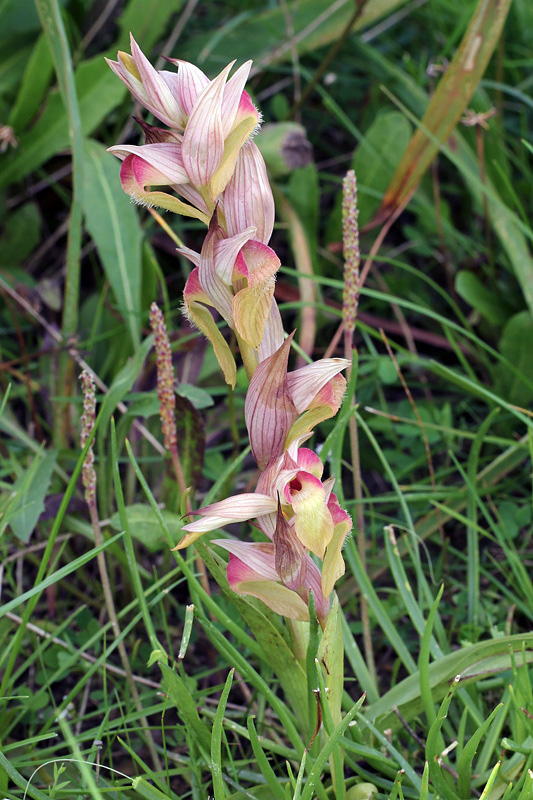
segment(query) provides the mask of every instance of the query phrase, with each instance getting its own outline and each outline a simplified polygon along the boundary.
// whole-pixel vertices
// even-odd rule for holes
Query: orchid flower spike
[[[190,63],[176,59],[166,59],[179,68],[177,72],[159,71],[154,68],[131,36],[131,55],[119,51],[116,61],[108,60],[109,66],[128,88],[135,99],[173,130],[167,133],[158,129],[151,129],[149,144],[142,147],[115,146],[109,150],[124,161],[121,176],[123,187],[135,200],[208,221],[214,200],[222,193],[234,173],[241,148],[260,123],[260,115],[244,88],[252,62],[246,62],[228,79],[234,61],[226,66],[212,82],[200,69]],[[182,187],[189,183],[193,190],[192,195],[182,188],[181,192],[191,201],[197,200],[196,214],[186,210],[188,205],[167,194],[146,190],[147,185],[164,185]]]

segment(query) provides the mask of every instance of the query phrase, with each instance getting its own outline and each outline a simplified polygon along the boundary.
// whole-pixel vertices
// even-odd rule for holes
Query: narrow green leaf
[[[61,581],[91,560],[104,550],[120,539],[123,534],[119,533],[99,546],[94,548],[89,551],[58,570],[52,573],[30,589],[6,603],[0,606],[0,618],[4,617],[5,615],[35,596],[39,595],[47,588]]]
[[[430,646],[432,630],[435,617],[444,589],[444,583],[440,588],[428,616],[422,638],[418,662],[420,681],[420,695],[421,695],[428,725],[430,726],[434,723],[436,716],[429,678],[430,650]]]
[[[170,699],[187,728],[193,733],[199,745],[209,754],[211,743],[211,736],[208,728],[200,719],[197,710],[195,702],[182,678],[168,666],[159,661],[159,666],[162,672],[163,678],[163,689]]]
[[[503,709],[503,703],[496,706],[486,720],[479,726],[463,749],[459,759],[457,761],[456,767],[458,775],[457,785],[459,796],[467,800],[471,797],[472,763],[481,739],[489,727],[492,721],[495,717]]]
[[[125,531],[124,543],[127,561],[136,597],[143,615],[144,624],[153,649],[163,649],[158,639],[150,613],[147,605],[145,593],[139,572],[139,568],[132,539],[132,528],[137,533],[137,527],[130,525],[124,501],[118,461],[116,434],[113,418],[111,424],[111,458],[117,510],[120,526]],[[157,528],[157,521],[155,515],[151,527],[150,543],[155,539],[154,532]],[[150,511],[150,507],[145,507]]]
[[[363,695],[355,704],[342,720],[324,746],[315,760],[306,780],[304,789],[301,796],[303,800],[311,800],[321,775],[328,760],[335,747],[337,747],[343,734],[357,714],[364,702],[365,696]]]
[[[222,763],[222,744],[224,715],[232,683],[235,669],[231,669],[227,677],[218,705],[213,724],[211,742],[211,765],[214,795],[215,800],[226,800],[226,795],[223,778]]]
[[[270,790],[278,800],[284,800],[285,793],[278,779],[265,754],[256,731],[252,716],[247,717],[247,727],[252,748],[257,764]]]
[[[205,424],[202,416],[190,400],[186,399],[178,394],[176,398],[176,426],[180,458],[183,469],[185,480],[187,486],[196,486],[201,479],[204,462],[205,440]]]

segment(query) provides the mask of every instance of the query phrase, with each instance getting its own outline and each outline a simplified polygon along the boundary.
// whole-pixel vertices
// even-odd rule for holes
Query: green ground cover
[[[531,211],[532,9],[529,0],[368,0],[360,3],[311,0],[201,2],[177,0],[3,0],[0,4],[0,704],[0,796],[8,798],[287,799],[533,799],[533,546],[531,457],[533,450],[533,275]],[[214,533],[181,553],[169,551],[180,539],[186,505],[162,443],[149,308],[156,300],[166,315],[177,378],[177,425],[182,463],[194,508],[254,488],[257,476],[242,415],[248,381],[241,366],[234,392],[228,388],[211,349],[181,313],[189,263],[176,253],[176,241],[199,249],[205,231],[202,222],[133,206],[119,184],[119,163],[105,149],[118,142],[140,143],[131,97],[103,60],[129,48],[130,31],[154,64],[161,54],[192,61],[213,78],[229,60],[255,60],[248,87],[265,123],[256,140],[268,163],[277,214],[272,243],[282,262],[275,289],[286,331],[297,329],[291,363],[342,355],[343,282],[341,185],[348,168],[357,172],[362,264],[369,267],[359,304],[353,371],[339,415],[319,425],[311,442],[336,482],[336,495],[355,520],[364,518],[364,549],[356,535],[345,544],[346,573],[337,586],[345,657],[340,723],[329,712],[327,659],[313,627],[306,652],[294,655],[295,630],[258,601],[247,602],[228,591],[221,551],[208,545]],[[98,378],[95,453],[98,531],[85,504],[81,476],[79,373],[87,365]],[[292,153],[298,164],[281,164],[266,124],[300,124]],[[350,429],[357,420],[363,497],[355,499]],[[104,561],[117,617],[113,621],[100,578]],[[229,529],[238,537],[258,536],[245,522]]]

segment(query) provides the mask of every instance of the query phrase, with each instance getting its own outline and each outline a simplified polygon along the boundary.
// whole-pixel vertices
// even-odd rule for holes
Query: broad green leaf
[[[528,380],[533,384],[533,315],[527,311],[522,311],[512,317],[505,327],[499,345],[500,353]],[[499,392],[510,402],[518,405],[527,407],[533,398],[533,389],[520,380],[519,376],[500,363],[497,367],[497,374],[499,382]]]
[[[507,305],[504,298],[490,289],[473,273],[465,270],[461,270],[456,274],[455,286],[456,290],[460,297],[468,303],[477,311],[490,322],[496,325],[503,325],[512,312],[511,306]]]
[[[95,141],[89,140],[84,143],[84,165],[83,205],[87,227],[96,245],[107,278],[113,290],[119,310],[125,320],[134,348],[139,347],[141,306],[141,256],[142,234],[137,213],[121,187],[119,175],[120,165],[116,158],[107,153],[104,147]]]
[[[26,133],[20,136],[18,149],[13,153],[2,157],[2,168],[0,176],[0,188],[20,180],[30,172],[36,169],[59,151],[69,147],[69,138],[67,117],[59,92],[53,91],[49,96],[46,108],[33,127]],[[122,83],[115,77],[100,55],[92,59],[81,63],[76,71],[75,81],[83,134],[89,135],[109,114],[124,97],[126,90]]]
[[[460,685],[512,669],[511,652],[519,665],[522,660],[522,648],[524,644],[527,664],[533,663],[533,633],[526,633],[480,642],[460,649],[442,657],[429,666],[429,684],[434,702],[441,700],[446,694],[455,676],[460,674]],[[366,709],[365,716],[382,731],[389,727],[395,730],[401,725],[399,717],[391,710],[396,706],[403,718],[409,721],[422,712],[423,706],[420,690],[420,678],[417,671],[399,683]]]
[[[210,407],[214,405],[214,401],[212,397],[208,392],[201,388],[188,383],[180,383],[177,388],[176,391],[179,396],[189,401],[196,409],[201,410]]]
[[[120,17],[120,35],[114,49],[113,58],[115,58],[117,49],[129,49],[129,37],[130,31],[145,54],[149,55],[150,51],[162,36],[168,35],[170,17],[180,11],[185,0],[152,0],[148,3],[144,0],[130,0]]]
[[[392,111],[379,115],[366,132],[364,137],[356,149],[352,164],[357,178],[358,190],[359,225],[361,229],[370,219],[379,207],[382,197],[386,190],[390,180],[390,176],[399,164],[411,137],[412,127],[407,119],[400,112]]]
[[[389,111],[379,115],[370,126],[355,151],[351,167],[356,173],[358,194],[357,199],[359,214],[358,220],[360,229],[369,221],[379,208],[383,196],[390,181],[390,177],[400,162],[411,137],[412,127],[404,115],[396,111]],[[342,191],[339,191],[327,225],[327,240],[337,242],[342,240]]]
[[[153,345],[153,336],[151,335],[144,341],[134,355],[130,357],[115,378],[103,403],[100,420],[100,428],[98,433],[99,437],[104,436],[110,417],[114,412],[118,404],[131,389],[140,372],[146,358]]]
[[[233,19],[219,30],[200,34],[193,38],[181,48],[179,57],[201,65],[208,70],[220,70],[220,63],[227,63],[229,52],[233,58],[246,59],[254,55],[254,67],[257,71],[269,64],[290,60],[295,44],[300,54],[325,46],[337,40],[353,15],[353,3],[349,0],[333,2],[329,0],[293,0],[286,4],[286,8],[279,5],[257,14],[244,13],[237,21]],[[405,0],[368,0],[363,7],[353,29],[360,30],[404,4]],[[291,21],[293,36],[281,38],[286,28],[287,16]]]
[[[0,6],[0,24],[3,36],[7,39],[9,35],[20,34],[27,34],[39,30],[40,24],[38,15],[35,6],[34,0],[3,0]]]
[[[28,202],[13,211],[5,220],[0,241],[0,263],[4,266],[20,265],[32,253],[39,243],[41,231],[41,217],[36,203]]]
[[[150,506],[142,503],[136,503],[125,507],[125,512],[129,529],[133,537],[140,542],[152,552],[160,551],[166,544],[159,525],[158,519]],[[180,516],[162,508],[161,513],[172,536],[177,540],[185,522]],[[115,512],[110,519],[111,526],[118,531],[123,530],[119,513]]]
[[[117,50],[129,48],[129,29],[133,32],[145,52],[149,51],[164,32],[170,16],[181,8],[182,0],[151,0],[150,4],[142,0],[135,0],[130,5],[129,12],[123,18],[129,27],[124,26],[115,45],[107,51],[92,58],[81,62],[75,72],[75,83],[83,133],[89,136],[122,100],[128,91],[105,63],[104,56],[116,58]],[[18,151],[1,157],[0,188],[19,180],[44,163],[52,156],[69,146],[69,132],[67,118],[59,93],[55,91],[50,93],[45,110],[34,126],[26,133],[20,136]]]
[[[31,51],[31,45],[23,46],[18,44],[10,46],[7,52],[5,47],[2,51],[2,59],[0,62],[0,93],[5,93],[12,89],[18,82],[23,71],[27,59]]]
[[[16,504],[16,509],[9,521],[13,533],[23,542],[27,544],[33,531],[44,508],[44,503],[56,463],[57,454],[54,450],[43,456],[36,456],[29,469],[13,487],[13,491],[17,493]]]

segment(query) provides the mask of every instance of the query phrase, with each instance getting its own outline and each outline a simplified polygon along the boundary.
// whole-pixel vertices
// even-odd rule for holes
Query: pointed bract
[[[248,141],[241,148],[236,162],[234,172],[225,189],[224,196],[226,217],[228,233],[231,236],[251,225],[255,226],[257,230],[256,238],[266,245],[270,239],[273,229],[275,214],[274,201],[268,178],[264,160],[259,150],[253,141]]]
[[[280,455],[286,435],[297,415],[296,410],[289,395],[286,382],[288,357],[292,338],[292,333],[275,354],[259,364],[250,382],[245,404],[245,416],[252,452],[260,469],[264,470],[270,461]]]
[[[185,168],[192,184],[198,187],[206,187],[217,169],[224,151],[224,141],[222,125],[221,109],[225,83],[229,72],[234,62],[232,62],[212,81],[200,92],[189,117],[183,139],[183,159]]]

